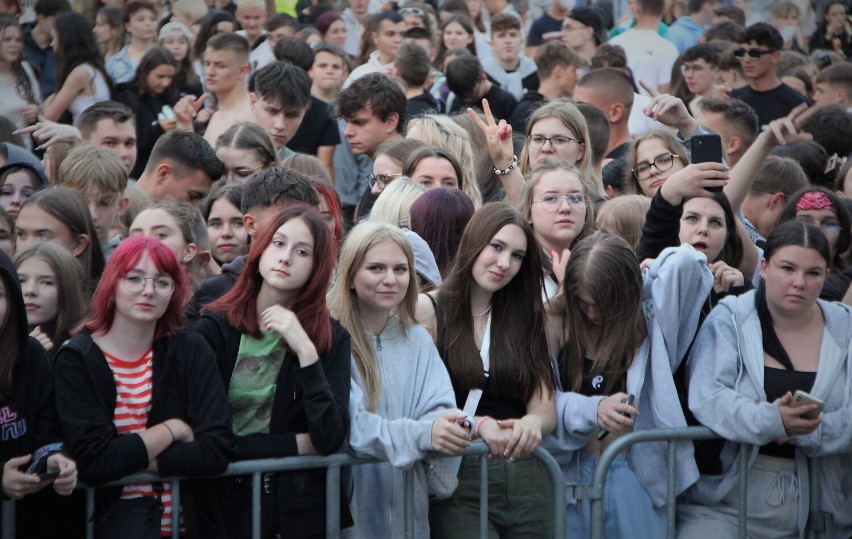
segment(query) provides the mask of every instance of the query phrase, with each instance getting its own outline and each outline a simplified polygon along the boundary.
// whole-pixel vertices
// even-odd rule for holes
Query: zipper
[[[382,351],[381,340],[380,335],[376,335],[375,338],[377,351]]]

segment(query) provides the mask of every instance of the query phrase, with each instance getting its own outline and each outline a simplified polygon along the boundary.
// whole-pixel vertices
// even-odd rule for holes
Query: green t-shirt
[[[232,420],[233,433],[243,436],[258,433],[268,433],[272,407],[277,385],[277,380],[286,351],[280,342],[280,336],[274,332],[264,332],[261,340],[245,334],[241,336],[237,358],[229,386],[228,397]]]

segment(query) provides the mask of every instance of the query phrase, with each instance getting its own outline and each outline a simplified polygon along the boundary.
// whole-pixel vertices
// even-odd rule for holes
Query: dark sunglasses
[[[747,50],[742,48],[734,51],[733,54],[736,58],[741,59],[747,55],[750,59],[756,60],[760,59],[761,56],[765,54],[770,54],[776,51],[772,50],[764,50],[756,48],[752,48]]]

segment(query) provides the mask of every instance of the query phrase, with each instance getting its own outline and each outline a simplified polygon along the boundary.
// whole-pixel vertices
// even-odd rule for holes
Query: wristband
[[[481,437],[480,432],[480,430],[483,424],[489,420],[493,420],[493,418],[489,416],[484,416],[477,422],[475,430],[475,435],[476,439]]]
[[[172,442],[173,444],[176,440],[176,439],[173,432],[169,426],[168,427],[167,423],[163,422],[162,425],[167,428],[172,438]]]
[[[517,155],[513,155],[513,160],[511,164],[507,168],[503,169],[497,169],[496,166],[493,170],[494,174],[499,175],[504,175],[510,173],[513,169],[517,168],[519,163]]]

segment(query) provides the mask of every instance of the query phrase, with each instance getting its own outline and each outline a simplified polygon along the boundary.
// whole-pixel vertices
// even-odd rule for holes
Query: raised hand
[[[818,107],[809,107],[806,103],[802,103],[791,110],[786,117],[777,119],[771,122],[763,133],[758,137],[763,139],[764,144],[771,148],[775,146],[791,144],[798,142],[811,141],[813,138],[811,134],[801,131],[801,128],[816,111]]]
[[[196,117],[209,97],[209,93],[204,92],[201,96],[197,97],[190,95],[185,96],[178,101],[173,108],[176,118],[177,128],[192,131],[192,122]]]
[[[39,122],[30,126],[14,131],[13,134],[32,134],[34,140],[40,145],[35,148],[39,150],[44,149],[57,142],[81,142],[81,135],[78,129],[72,126],[58,123],[47,120],[39,115]]]
[[[504,169],[512,165],[514,152],[512,141],[512,129],[505,119],[500,119],[498,123],[493,116],[487,99],[483,99],[482,102],[485,121],[471,108],[467,109],[468,114],[484,134],[488,143],[489,152],[494,162],[495,168]]]
[[[276,332],[283,338],[289,348],[295,352],[299,358],[301,368],[317,362],[318,355],[315,347],[294,313],[280,305],[273,305],[264,310],[260,317],[261,326],[267,330]]]
[[[663,124],[668,126],[677,128],[685,138],[689,138],[694,134],[697,129],[698,124],[690,114],[686,105],[680,98],[667,94],[661,94],[651,87],[642,81],[638,82],[652,97],[647,107],[643,108],[643,113],[650,118]]]

